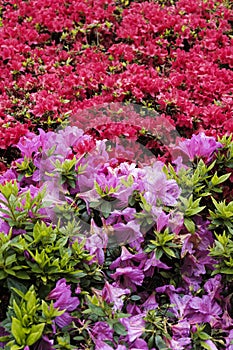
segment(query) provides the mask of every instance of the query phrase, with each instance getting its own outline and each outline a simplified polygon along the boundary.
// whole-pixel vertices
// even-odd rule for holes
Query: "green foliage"
[[[145,329],[143,337],[147,342],[149,349],[154,349],[154,348],[158,349],[169,350],[165,340],[167,339],[171,339],[171,335],[169,334],[171,331],[171,323],[169,320],[175,316],[168,311],[169,305],[164,304],[163,306],[152,310],[148,311],[146,316],[144,319],[146,323]]]
[[[177,260],[180,256],[180,250],[181,246],[175,242],[175,234],[170,233],[168,228],[166,228],[163,232],[159,232],[154,230],[154,235],[155,239],[150,240],[145,252],[150,252],[154,251],[156,259],[161,259],[161,258],[164,254],[169,258],[177,258]]]
[[[24,293],[16,288],[12,288],[12,299],[11,306],[8,313],[8,317],[5,321],[5,327],[11,335],[0,338],[0,341],[8,341],[4,348],[7,350],[18,350],[22,349],[26,346],[30,346],[36,343],[36,341],[40,339],[46,328],[50,329],[53,319],[58,316],[62,315],[63,311],[59,311],[53,307],[53,302],[47,303],[39,298],[38,298],[33,285],[32,284],[28,291]]]
[[[62,227],[59,224],[55,227],[48,225],[41,220],[40,210],[42,207],[43,192],[39,192],[38,195],[32,198],[29,191],[22,193],[19,192],[16,182],[8,182],[4,185],[0,185],[0,189],[4,199],[0,201],[5,207],[0,209],[4,214],[4,219],[11,227],[9,235],[0,233],[0,279],[6,282],[8,277],[13,277],[18,280],[23,279],[28,286],[32,282],[37,286],[44,285],[51,286],[60,278],[66,276],[67,281],[80,282],[81,278],[85,281],[85,285],[89,286],[91,280],[94,276],[100,281],[101,280],[100,270],[97,264],[86,264],[94,258],[84,249],[85,239],[78,240],[79,231],[75,222]],[[25,229],[25,233],[13,235],[12,229]]]
[[[0,192],[4,199],[0,199],[0,203],[3,205],[0,208],[0,212],[4,215],[4,219],[12,228],[30,230],[33,228],[34,223],[36,223],[38,219],[42,219],[43,217],[39,210],[43,207],[42,201],[44,196],[45,190],[41,191],[36,194],[33,199],[30,190],[23,192],[19,192],[18,186],[16,181],[8,181],[4,185],[0,184]]]
[[[220,332],[216,332],[216,330],[212,330],[210,324],[208,323],[204,323],[206,324],[200,324],[193,327],[193,331],[191,333],[191,337],[193,345],[192,349],[195,350],[200,350],[198,349],[205,350],[203,349],[209,350],[213,349],[214,344],[218,349],[224,349],[225,347],[225,343],[222,335],[221,334],[221,330],[218,331]],[[210,340],[210,343],[206,342]]]
[[[228,281],[233,281],[233,240],[224,230],[223,234],[216,234],[216,237],[214,246],[210,248],[210,256],[214,257],[218,261],[213,272],[213,275],[220,273],[225,276]]]
[[[220,228],[221,230],[223,229],[230,233],[230,235],[233,235],[233,201],[228,204],[226,204],[225,200],[223,201],[217,202],[213,197],[212,200],[215,207],[215,211],[209,210],[209,212],[211,221],[210,228],[212,229],[216,229]]]
[[[32,159],[28,158],[25,156],[23,161],[19,163],[20,162],[16,162],[16,165],[20,174],[18,178],[18,182],[19,181],[24,177],[22,176],[28,177],[32,176],[34,172],[36,169],[35,165],[33,163]]]
[[[64,231],[62,232],[57,226],[54,230],[52,226],[48,226],[43,222],[37,222],[34,227],[33,231],[23,235],[18,235],[12,239],[8,236],[1,235],[0,259],[1,263],[0,268],[0,278],[3,279],[10,275],[18,279],[33,280],[38,287],[42,281],[43,284],[54,282],[65,275],[68,281],[74,281],[78,282],[82,278],[86,277],[99,271],[97,265],[93,264],[91,274],[85,267],[85,262],[90,261],[92,258],[88,252],[84,248],[84,241],[79,244],[77,240],[71,245],[69,241],[69,237]]]
[[[78,161],[75,157],[72,159],[66,159],[62,162],[58,159],[57,158],[54,164],[55,168],[55,169],[53,174],[47,173],[45,174],[52,177],[56,174],[59,174],[61,182],[60,183],[61,185],[65,183],[67,183],[71,188],[75,188],[76,184],[77,174],[80,174],[84,172],[84,167],[80,166],[79,166],[77,172],[76,169],[76,165]]]

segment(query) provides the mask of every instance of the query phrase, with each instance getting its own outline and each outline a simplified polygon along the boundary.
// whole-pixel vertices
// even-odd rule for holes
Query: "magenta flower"
[[[115,261],[114,260],[110,266],[110,270],[111,268],[112,270],[118,267],[120,267],[133,266],[133,262],[140,262],[146,258],[146,254],[142,252],[142,253],[133,254],[129,252],[127,248],[123,246],[122,245],[121,251],[121,255]]]
[[[115,286],[112,285],[107,282],[105,282],[105,284],[102,290],[98,290],[96,289],[94,290],[96,294],[100,295],[107,303],[112,303],[114,304],[113,307],[114,310],[121,310],[124,304],[123,299],[126,294],[131,294],[130,289],[126,288],[127,289],[123,289],[119,287]]]
[[[36,342],[33,346],[33,349],[38,350],[55,350],[55,348],[53,346],[53,340],[51,340],[45,335],[43,335],[41,339]],[[29,346],[28,349],[29,350]]]
[[[117,268],[115,273],[111,274],[111,277],[115,280],[116,280],[117,285],[121,285],[125,288],[132,288],[133,292],[137,290],[136,286],[138,285],[142,285],[144,277],[144,273],[139,269],[138,268],[129,266],[130,267],[118,268]]]
[[[113,348],[103,341],[99,339],[94,339],[93,337],[93,341],[95,345],[95,350],[113,350]]]
[[[128,334],[127,335],[129,342],[133,342],[141,336],[145,329],[145,322],[143,318],[144,316],[145,318],[146,313],[141,313],[141,314],[129,317],[130,318],[125,318],[121,319],[121,323],[125,326],[126,329]]]
[[[144,269],[144,273],[145,271],[147,276],[152,276],[154,272],[154,268],[156,267],[161,269],[168,270],[172,268],[170,267],[164,263],[157,259],[156,259],[154,251],[153,253],[151,253],[150,257],[147,258],[145,262]]]
[[[152,293],[146,300],[142,305],[142,306],[145,312],[146,311],[156,309],[158,306],[158,304],[155,298],[155,293]]]
[[[113,334],[114,332],[112,328],[105,322],[99,321],[101,322],[96,322],[93,327],[91,331],[92,337],[96,340],[106,341],[107,340],[113,340]]]
[[[61,328],[65,327],[66,326],[71,323],[72,319],[72,318],[69,313],[71,311],[75,310],[79,304],[79,299],[76,297],[72,297],[71,294],[71,290],[70,286],[66,284],[66,280],[65,279],[61,279],[56,283],[56,287],[48,294],[47,298],[48,300],[55,299],[53,306],[59,310],[65,310],[65,312],[61,315],[56,317],[55,320],[56,324]]]
[[[191,139],[186,140],[179,143],[178,149],[182,150],[185,154],[187,154],[190,160],[193,161],[196,157],[200,158],[201,157],[205,158],[208,162],[210,160],[213,154],[217,149],[222,147],[222,143],[216,142],[215,138],[207,136],[202,132],[197,135],[193,135]]]

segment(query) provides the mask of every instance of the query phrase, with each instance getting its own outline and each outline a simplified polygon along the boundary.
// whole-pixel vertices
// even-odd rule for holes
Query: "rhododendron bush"
[[[221,349],[233,350],[233,142],[231,134],[233,130],[233,12],[231,1],[193,0],[122,1],[104,0],[84,1],[0,0],[0,271],[0,348],[8,350],[85,349],[91,350],[164,349],[178,350]]]

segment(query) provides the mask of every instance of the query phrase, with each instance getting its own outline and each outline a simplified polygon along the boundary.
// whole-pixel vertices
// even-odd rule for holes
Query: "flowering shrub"
[[[1,299],[4,303],[1,310],[1,343],[3,349],[163,349],[231,349],[232,335],[231,329],[232,319],[231,293],[232,285],[231,257],[232,211],[233,196],[232,189],[227,202],[221,200],[222,195],[231,182],[232,150],[233,144],[230,138],[224,137],[218,141],[201,133],[178,143],[177,150],[192,161],[193,169],[175,159],[167,166],[156,158],[148,165],[113,158],[107,146],[108,140],[96,138],[85,133],[76,127],[68,127],[56,133],[40,131],[39,135],[28,134],[21,139],[17,146],[22,156],[0,177],[1,245],[0,249],[1,259],[0,277],[2,282]]]
[[[166,0],[148,1],[106,0],[84,1],[0,0],[0,260],[0,348],[8,350],[72,349],[109,350],[146,349],[199,350],[233,349],[232,267],[233,255],[233,173],[232,109],[233,105],[232,10],[230,0]]]

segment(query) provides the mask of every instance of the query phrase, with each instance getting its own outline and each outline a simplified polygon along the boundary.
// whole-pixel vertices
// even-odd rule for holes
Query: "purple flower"
[[[224,339],[226,339],[226,350],[233,350],[233,330],[232,328],[229,332],[228,336]]]
[[[109,243],[115,243],[119,244],[133,242],[139,240],[143,238],[140,228],[140,225],[133,220],[126,223],[126,224],[122,222],[116,224],[112,226],[114,231],[114,236],[110,237],[109,238]]]
[[[144,277],[144,276],[143,272],[139,269],[138,268],[129,266],[130,267],[118,268],[117,268],[115,273],[110,275],[112,278],[117,281],[117,284],[122,284],[123,287],[128,288],[132,288],[133,291],[136,291],[137,288],[135,287],[138,285],[142,285]]]
[[[109,173],[108,176],[104,176],[106,175],[100,173],[96,179],[96,181],[99,186],[102,190],[103,192],[108,194],[108,193],[110,190],[117,191],[118,187],[120,183],[118,178],[113,174]]]
[[[146,311],[156,309],[158,306],[158,304],[155,298],[155,293],[152,293],[146,300],[142,305],[142,306],[145,312]]]
[[[208,162],[211,158],[214,152],[217,148],[221,148],[222,144],[216,141],[214,137],[210,137],[206,136],[203,132],[197,135],[193,135],[191,139],[180,142],[178,147],[177,148],[181,150],[186,154],[187,154],[190,160],[193,161],[195,157],[199,157],[206,158]]]
[[[137,315],[141,313],[141,308],[134,303],[127,303],[126,308],[127,313],[132,315],[133,316]]]
[[[76,297],[72,297],[71,295],[71,291],[70,286],[66,284],[66,280],[65,279],[61,279],[56,283],[56,287],[48,294],[47,298],[48,300],[55,299],[54,306],[56,308],[59,310],[65,310],[65,311],[62,315],[55,317],[55,321],[58,326],[62,328],[67,325],[71,323],[72,319],[72,318],[69,313],[71,311],[75,310],[79,304],[79,299]]]
[[[110,266],[110,270],[111,268],[112,270],[118,267],[120,267],[133,266],[133,262],[139,262],[146,258],[146,254],[142,252],[142,253],[133,254],[129,252],[127,248],[123,246],[122,245],[121,255],[115,261],[114,260]]]
[[[215,344],[214,344],[212,340],[208,339],[210,340],[205,340],[204,342],[208,347],[209,350],[218,350],[218,349]]]
[[[93,341],[95,345],[95,350],[113,350],[113,348],[103,341],[102,340],[96,339],[93,338]]]
[[[43,335],[41,339],[36,342],[33,346],[33,350],[55,350],[55,348],[53,346],[53,340],[51,340],[45,335]]]
[[[176,350],[190,350],[192,349],[191,344],[191,339],[189,338],[180,338],[179,340],[175,340],[172,338],[171,340],[167,340],[167,344],[169,349]]]
[[[141,339],[135,339],[137,340],[133,342],[133,343],[129,348],[129,349],[134,350],[147,350],[149,349],[147,343],[146,344],[145,340]]]
[[[186,338],[190,336],[190,323],[185,320],[180,320],[178,323],[172,326],[172,331],[173,337],[174,339],[179,340],[181,338]]]
[[[38,152],[39,148],[43,148],[43,147],[45,140],[44,141],[45,136],[45,132],[41,129],[39,129],[39,135],[35,135],[34,133],[27,133],[27,135],[20,138],[19,142],[17,143],[17,147],[21,152],[22,156],[26,156],[27,158],[31,158],[33,153],[34,153]]]
[[[172,232],[178,235],[181,230],[183,226],[184,219],[184,215],[182,213],[178,212],[179,213],[170,212],[169,221],[168,225],[171,229]]]
[[[121,322],[125,327],[127,331],[127,337],[130,343],[133,342],[141,336],[145,329],[145,322],[143,318],[144,316],[145,318],[146,313],[141,313],[141,314],[129,317],[130,318],[125,318],[121,319]]]
[[[191,344],[190,331],[190,324],[185,320],[180,320],[178,323],[172,326],[172,339],[170,343],[168,344],[170,345],[172,349],[180,350],[184,350],[189,349],[189,347],[186,347]]]
[[[135,218],[136,210],[137,209],[133,208],[128,207],[122,210],[114,210],[106,220],[106,224],[108,225],[112,225],[121,222],[123,222],[123,218],[126,222],[133,220]]]
[[[16,178],[16,172],[11,169],[9,169],[2,175],[0,175],[0,184],[2,184],[6,181],[16,180],[17,176]]]
[[[182,277],[184,281],[188,288],[192,287],[194,290],[198,290],[201,282],[201,276],[205,274],[207,269],[214,269],[215,260],[209,256],[209,248],[213,243],[213,236],[211,232],[205,229],[205,227],[199,227],[198,232],[191,235],[189,234],[185,237],[182,248],[181,253],[181,257],[184,258],[184,262],[181,268]],[[204,221],[202,225],[205,225]]]
[[[196,297],[192,297],[186,308],[185,312],[185,316],[187,319],[191,324],[200,323],[207,323],[205,322],[211,323],[217,319],[218,319],[219,315],[222,314],[222,310],[220,306],[216,302],[212,301],[210,297],[206,295],[203,295],[202,298]]]
[[[10,229],[10,227],[8,223],[2,219],[0,219],[0,232],[1,232],[7,235],[9,233]]]
[[[172,268],[168,266],[164,263],[157,259],[156,260],[155,254],[156,253],[152,252],[150,258],[147,258],[146,262],[145,260],[144,271],[145,271],[147,276],[152,276],[154,272],[154,267],[161,268],[167,270],[171,269]]]
[[[166,227],[168,226],[168,225],[170,214],[165,214],[165,212],[161,210],[159,211],[158,211],[156,224],[157,226],[157,231],[160,232]]]
[[[112,328],[105,322],[99,321],[101,322],[96,322],[94,326],[91,331],[91,333],[93,337],[95,340],[100,340],[102,341],[111,340],[109,341],[113,340],[113,334],[114,332]]]
[[[145,173],[144,178],[145,186],[145,192],[144,196],[150,205],[156,205],[157,199],[162,200],[163,204],[170,206],[175,205],[179,196],[181,192],[175,180],[167,179],[165,174],[162,169],[164,165],[162,162],[157,161],[151,166],[146,166],[144,169]]]
[[[85,247],[90,253],[90,254],[94,256],[93,260],[97,260],[97,261],[101,266],[104,262],[105,257],[104,253],[104,249],[106,249],[108,242],[108,237],[106,233],[103,229],[98,227],[95,223],[93,219],[91,221],[91,230],[92,234],[87,238],[85,243]]]
[[[130,294],[130,290],[127,288],[128,289],[123,289],[119,287],[115,286],[112,285],[107,282],[106,282],[102,290],[94,290],[96,294],[100,295],[107,303],[112,303],[114,304],[113,309],[116,310],[121,310],[123,306],[124,302],[123,303],[123,298],[126,294]]]
[[[204,289],[208,295],[209,295],[212,300],[217,299],[221,299],[221,294],[220,296],[223,287],[221,282],[222,276],[218,274],[213,278],[210,278],[204,285]]]

